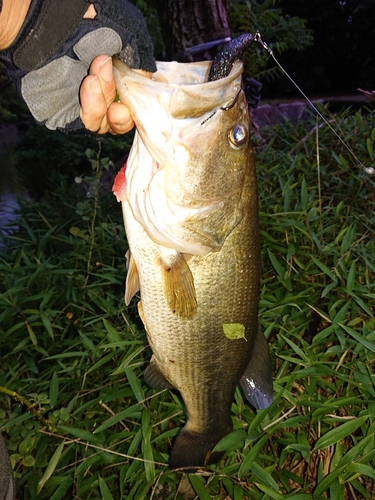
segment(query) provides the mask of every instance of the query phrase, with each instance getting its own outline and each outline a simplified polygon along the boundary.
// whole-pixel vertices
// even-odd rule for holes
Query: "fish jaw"
[[[241,90],[241,79],[242,63],[237,63],[229,76],[221,81],[200,83],[207,73],[209,65],[203,62],[196,65],[172,63],[172,67],[189,68],[189,78],[184,78],[174,69],[172,78],[168,72],[169,64],[164,62],[153,81],[121,65],[121,71],[115,70],[116,84],[122,100],[130,109],[137,127],[136,137],[128,159],[126,197],[135,217],[142,225],[151,239],[158,243],[188,254],[203,255],[220,248],[225,238],[237,224],[242,216],[243,202],[241,195],[244,183],[246,157],[250,154],[247,141],[237,149],[228,148],[229,142],[228,137],[233,127],[240,123],[248,136],[249,126],[246,100]],[[165,83],[166,74],[172,81]],[[179,84],[175,80],[189,83]],[[226,109],[236,102],[232,109]]]

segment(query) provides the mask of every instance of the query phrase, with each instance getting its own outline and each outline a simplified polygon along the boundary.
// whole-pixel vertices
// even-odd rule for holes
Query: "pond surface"
[[[0,124],[0,215],[0,231],[1,235],[7,236],[17,231],[18,227],[17,223],[19,206],[17,200],[18,196],[24,195],[24,190],[20,176],[13,163],[13,153],[20,139],[17,126],[12,124]],[[0,247],[5,245],[0,242]]]
[[[17,195],[12,193],[2,193],[0,196],[0,233],[5,237],[17,231],[18,229],[17,220],[18,222],[18,214],[19,206],[17,200]],[[4,243],[0,242],[0,246],[4,246]]]

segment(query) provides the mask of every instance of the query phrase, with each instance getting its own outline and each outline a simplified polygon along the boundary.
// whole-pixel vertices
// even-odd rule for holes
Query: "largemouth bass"
[[[214,73],[208,80],[212,63],[157,63],[158,70],[151,80],[136,73],[119,61],[115,62],[114,74],[120,99],[129,107],[136,125],[136,133],[126,168],[118,174],[113,189],[122,206],[126,232],[130,250],[125,296],[126,304],[139,290],[141,298],[138,307],[153,354],[145,373],[145,381],[153,388],[175,388],[180,392],[186,408],[187,422],[178,435],[172,448],[169,465],[173,468],[203,465],[218,460],[219,456],[211,452],[216,443],[232,429],[231,406],[236,386],[240,379],[247,399],[258,409],[267,407],[272,401],[272,375],[267,343],[258,325],[258,304],[261,273],[258,218],[258,200],[253,150],[249,141],[249,119],[247,103],[241,87],[242,61],[236,60],[223,75]]]

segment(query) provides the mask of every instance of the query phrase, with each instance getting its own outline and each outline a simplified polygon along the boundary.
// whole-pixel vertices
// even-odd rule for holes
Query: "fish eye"
[[[238,149],[245,145],[247,141],[248,133],[247,129],[245,125],[241,123],[237,123],[237,124],[233,126],[231,130],[229,131],[228,136],[230,144],[233,148]]]

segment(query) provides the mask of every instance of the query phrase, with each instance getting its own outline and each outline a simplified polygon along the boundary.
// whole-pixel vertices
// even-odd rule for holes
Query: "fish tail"
[[[199,433],[193,431],[189,431],[185,426],[177,436],[171,451],[169,462],[170,469],[192,468],[215,463],[219,461],[223,454],[223,453],[216,452],[212,453],[212,450],[217,443],[227,434],[232,430],[231,427],[227,428],[224,432],[211,433],[207,434]]]

